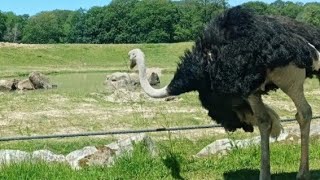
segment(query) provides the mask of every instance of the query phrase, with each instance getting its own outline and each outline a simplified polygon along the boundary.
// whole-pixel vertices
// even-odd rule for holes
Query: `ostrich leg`
[[[266,107],[263,102],[260,94],[253,94],[255,95],[250,95],[248,98],[249,103],[252,108],[254,115],[257,120],[261,138],[261,164],[259,180],[269,180],[271,179],[270,166],[270,153],[269,142],[269,138],[271,131],[271,118],[268,112]]]
[[[312,117],[312,110],[310,106],[305,98],[303,91],[303,85],[301,85],[301,86],[287,90],[285,92],[293,101],[297,109],[297,111],[296,118],[298,122],[300,127],[301,139],[301,155],[299,172],[297,176],[297,179],[310,179],[309,166],[309,143],[310,125]]]
[[[309,143],[310,125],[312,117],[312,111],[311,107],[308,103],[304,95],[304,91],[303,86],[306,76],[305,69],[301,69],[291,65],[287,67],[275,69],[270,75],[272,82],[276,84],[279,88],[291,98],[295,105],[297,110],[296,118],[299,124],[301,133],[301,155],[299,173],[298,171],[297,179],[310,179],[309,164]]]

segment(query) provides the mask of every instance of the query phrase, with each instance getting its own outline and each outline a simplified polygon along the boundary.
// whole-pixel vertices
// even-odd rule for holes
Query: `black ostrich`
[[[161,89],[155,89],[150,86],[146,78],[144,56],[143,52],[139,49],[134,49],[129,52],[131,67],[138,66],[141,85],[146,93],[151,97],[158,98],[173,96],[192,91],[198,91],[200,100],[204,108],[208,109],[208,115],[228,131],[234,131],[238,128],[242,128],[246,131],[253,132],[253,124],[258,126],[261,136],[261,160],[260,179],[271,179],[270,168],[269,141],[269,135],[278,136],[281,128],[278,115],[270,108],[263,103],[261,96],[269,91],[279,88],[291,98],[297,109],[296,118],[300,126],[301,134],[301,160],[297,179],[309,179],[309,136],[312,111],[304,95],[303,85],[306,78],[315,75],[319,78],[320,58],[320,38],[320,30],[315,27],[281,17],[272,17],[256,15],[248,9],[238,6],[229,10],[214,20],[210,22],[195,42],[191,50],[186,50],[169,85]]]

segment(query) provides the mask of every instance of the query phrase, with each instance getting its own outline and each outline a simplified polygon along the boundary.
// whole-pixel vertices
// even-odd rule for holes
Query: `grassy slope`
[[[152,102],[146,101],[122,103],[111,103],[104,100],[105,92],[83,91],[77,91],[78,86],[74,91],[65,91],[59,88],[51,91],[38,91],[23,93],[5,93],[0,96],[0,121],[1,129],[0,136],[41,134],[62,132],[95,131],[115,129],[120,129],[209,124],[210,120],[200,106],[195,93],[183,95],[181,101],[169,102]],[[205,146],[215,140],[223,137],[244,138],[252,135],[239,132],[231,134],[196,131],[189,131],[184,133],[176,133],[174,138],[170,141],[165,133],[152,134],[158,141],[162,155],[155,159],[146,156],[143,150],[136,151],[133,157],[125,157],[111,169],[101,168],[90,168],[77,172],[72,171],[64,165],[47,165],[42,163],[32,164],[28,163],[4,167],[0,172],[0,179],[172,179],[177,176],[178,168],[171,172],[172,164],[179,164],[181,168],[181,176],[188,179],[245,179],[252,174],[257,174],[259,167],[259,146],[232,152],[227,156],[221,157],[216,156],[202,159],[193,158],[193,155]],[[127,70],[127,53],[130,49],[140,47],[146,54],[149,65],[174,70],[179,57],[185,49],[190,47],[193,43],[181,43],[177,44],[115,45],[40,45],[16,47],[0,47],[0,76],[14,76],[28,73],[32,70],[40,70],[44,72],[75,72],[80,71],[89,72],[121,70]],[[103,138],[84,138],[53,140],[0,143],[0,149],[17,149],[29,151],[41,149],[49,149],[55,152],[64,154],[87,145],[100,145],[107,144],[119,136]],[[284,143],[272,145],[272,173],[280,173],[274,179],[292,179],[298,169],[299,147],[297,142]],[[279,112],[281,117],[291,117],[295,114],[294,106],[284,94],[276,92],[265,98],[268,103]],[[318,81],[308,81],[306,86],[307,96],[316,114],[320,107],[319,100]],[[320,163],[319,140],[314,139],[311,148],[311,166],[314,171],[313,176],[320,179]],[[165,75],[165,83],[169,81],[171,75]],[[168,113],[172,108],[181,112]],[[152,108],[152,112],[144,112],[143,110]],[[124,110],[134,110],[128,113]]]
[[[152,66],[156,66],[164,68],[168,68],[172,70],[179,58],[178,57],[183,54],[184,50],[191,47],[192,43],[179,43],[177,44],[145,44],[141,45],[137,44],[121,45],[88,45],[84,44],[80,45],[53,45],[10,45],[0,46],[0,76],[8,76],[30,72],[30,70],[37,70],[49,72],[72,71],[95,71],[118,70],[120,69],[127,70],[126,65],[128,61],[127,55],[128,51],[134,48],[140,48],[147,54],[148,64]]]

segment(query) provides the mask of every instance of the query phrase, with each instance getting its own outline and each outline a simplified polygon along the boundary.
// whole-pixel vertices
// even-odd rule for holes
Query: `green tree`
[[[315,25],[316,26],[320,27],[320,3],[310,3],[305,5],[303,11],[297,16],[297,20],[311,24]]]
[[[66,10],[53,10],[55,11],[50,11],[50,13],[54,14],[54,15],[57,19],[58,28],[61,29],[58,31],[62,33],[61,34],[60,37],[59,42],[63,43],[67,42],[67,35],[68,35],[70,30],[70,26],[69,21],[67,21],[74,11]]]
[[[272,15],[277,15],[286,16],[295,19],[299,13],[300,12],[301,12],[303,8],[303,4],[301,3],[295,3],[288,1],[285,2],[281,0],[276,0],[276,1],[270,4],[269,8]]]
[[[137,42],[151,42],[155,43],[164,42],[174,42],[174,30],[175,30],[174,26],[178,21],[178,10],[175,5],[171,2],[167,0],[143,0],[136,4],[135,8],[131,11],[130,16],[131,18],[129,24],[132,28],[131,29],[131,33],[136,35]]]
[[[87,11],[85,18],[85,26],[86,28],[84,32],[86,37],[87,37],[87,41],[88,41],[91,43],[100,43],[104,42],[100,39],[100,34],[107,30],[102,28],[103,16],[105,7],[94,7]]]
[[[71,13],[66,21],[67,22],[64,28],[65,28],[67,33],[66,36],[66,41],[70,43],[89,43],[89,39],[87,35],[86,34],[86,30],[87,28],[85,22],[86,15],[86,11],[84,9],[80,9]]]
[[[202,9],[203,7],[201,3],[199,1],[195,0],[187,0],[183,1],[179,1],[181,2],[177,5],[179,11],[178,18],[179,16],[179,21],[175,25],[175,33],[174,40],[177,41],[184,41],[193,40],[198,32],[202,29],[204,25]]]
[[[228,4],[226,0],[198,0],[202,5],[202,9],[203,19],[205,23],[209,21],[216,16],[228,8],[229,5]]]
[[[5,13],[6,17],[6,29],[3,40],[10,42],[20,42],[22,38],[22,35],[24,27],[29,17],[28,15],[20,15],[18,16],[16,15],[12,12]]]
[[[55,11],[42,12],[37,14],[29,19],[24,29],[22,41],[28,43],[61,43],[66,41],[66,37],[68,33],[66,28],[66,24],[68,17],[71,13],[71,11],[59,10],[53,10]]]
[[[253,2],[248,2],[243,4],[243,6],[247,7],[254,10],[259,14],[264,15],[270,14],[270,12],[269,5],[263,2],[257,1],[251,1]]]
[[[140,3],[139,0],[113,0],[110,5],[105,8],[103,13],[102,20],[101,28],[103,29],[98,36],[101,43],[134,43],[138,42],[137,35],[135,32],[135,22],[132,21],[133,18],[131,12],[136,9],[137,4]],[[146,18],[145,16],[140,18]]]
[[[3,40],[4,35],[6,28],[6,16],[2,13],[0,11],[0,40]]]

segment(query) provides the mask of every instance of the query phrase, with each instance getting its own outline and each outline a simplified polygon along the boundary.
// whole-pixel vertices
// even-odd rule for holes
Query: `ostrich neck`
[[[167,90],[167,86],[164,87],[160,89],[156,89],[151,86],[148,81],[145,64],[143,63],[138,63],[139,76],[140,82],[142,88],[146,93],[147,94],[151,97],[156,98],[161,98],[168,97],[169,95]],[[141,62],[145,62],[143,61],[138,61]]]

